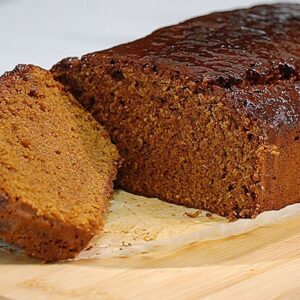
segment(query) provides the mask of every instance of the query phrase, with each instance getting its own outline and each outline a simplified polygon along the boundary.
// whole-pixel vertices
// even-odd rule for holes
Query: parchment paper
[[[231,222],[224,218],[216,215],[212,215],[207,212],[167,203],[154,198],[147,198],[131,194],[120,190],[116,191],[111,202],[110,212],[107,217],[106,223],[103,232],[93,239],[89,246],[76,257],[75,260],[83,259],[109,257],[119,257],[154,251],[159,249],[176,248],[197,242],[223,238],[244,233],[259,227],[279,222],[283,220],[298,215],[300,218],[300,203],[288,206],[278,211],[271,211],[262,213],[254,219],[241,219]]]

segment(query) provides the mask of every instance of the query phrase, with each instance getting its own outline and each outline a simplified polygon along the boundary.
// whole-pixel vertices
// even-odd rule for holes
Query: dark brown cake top
[[[163,28],[140,40],[112,48],[106,51],[107,55],[116,54],[129,58],[142,59],[154,63],[159,67],[167,67],[185,73],[204,84],[211,83],[226,87],[242,81],[248,81],[252,83],[265,83],[280,79],[288,79],[294,76],[299,77],[300,59],[300,4],[286,4],[266,5],[258,6],[247,9],[215,13],[205,16],[194,18],[174,26]]]

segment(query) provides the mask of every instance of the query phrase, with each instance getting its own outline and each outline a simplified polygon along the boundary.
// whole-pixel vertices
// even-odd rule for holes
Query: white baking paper
[[[271,211],[265,212],[259,215],[254,219],[240,219],[231,223],[225,218],[215,215],[207,214],[207,212],[167,203],[155,198],[148,198],[131,194],[121,190],[116,191],[111,202],[110,211],[107,218],[103,232],[93,239],[89,246],[76,257],[74,260],[109,257],[120,257],[129,256],[141,253],[147,253],[161,249],[177,248],[201,241],[219,239],[244,233],[259,227],[279,222],[283,220],[298,215],[300,218],[300,203],[288,206],[278,211]]]

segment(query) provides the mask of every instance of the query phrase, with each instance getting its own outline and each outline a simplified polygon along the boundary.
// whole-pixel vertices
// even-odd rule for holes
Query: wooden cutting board
[[[246,234],[221,240],[200,243],[170,252],[161,252],[140,255],[128,258],[93,260],[54,264],[42,264],[35,260],[21,257],[8,253],[0,253],[0,295],[5,299],[102,299],[246,299],[300,299],[300,218],[298,217],[278,224],[258,229]]]

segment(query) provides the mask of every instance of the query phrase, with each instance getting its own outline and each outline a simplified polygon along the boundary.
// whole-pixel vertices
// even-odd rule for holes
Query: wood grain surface
[[[246,234],[221,240],[200,243],[170,252],[161,252],[138,255],[133,257],[96,260],[91,260],[53,264],[41,264],[39,261],[14,255],[10,253],[0,253],[0,295],[5,299],[137,299],[287,299],[300,299],[300,218],[298,217],[275,225],[260,228]]]

